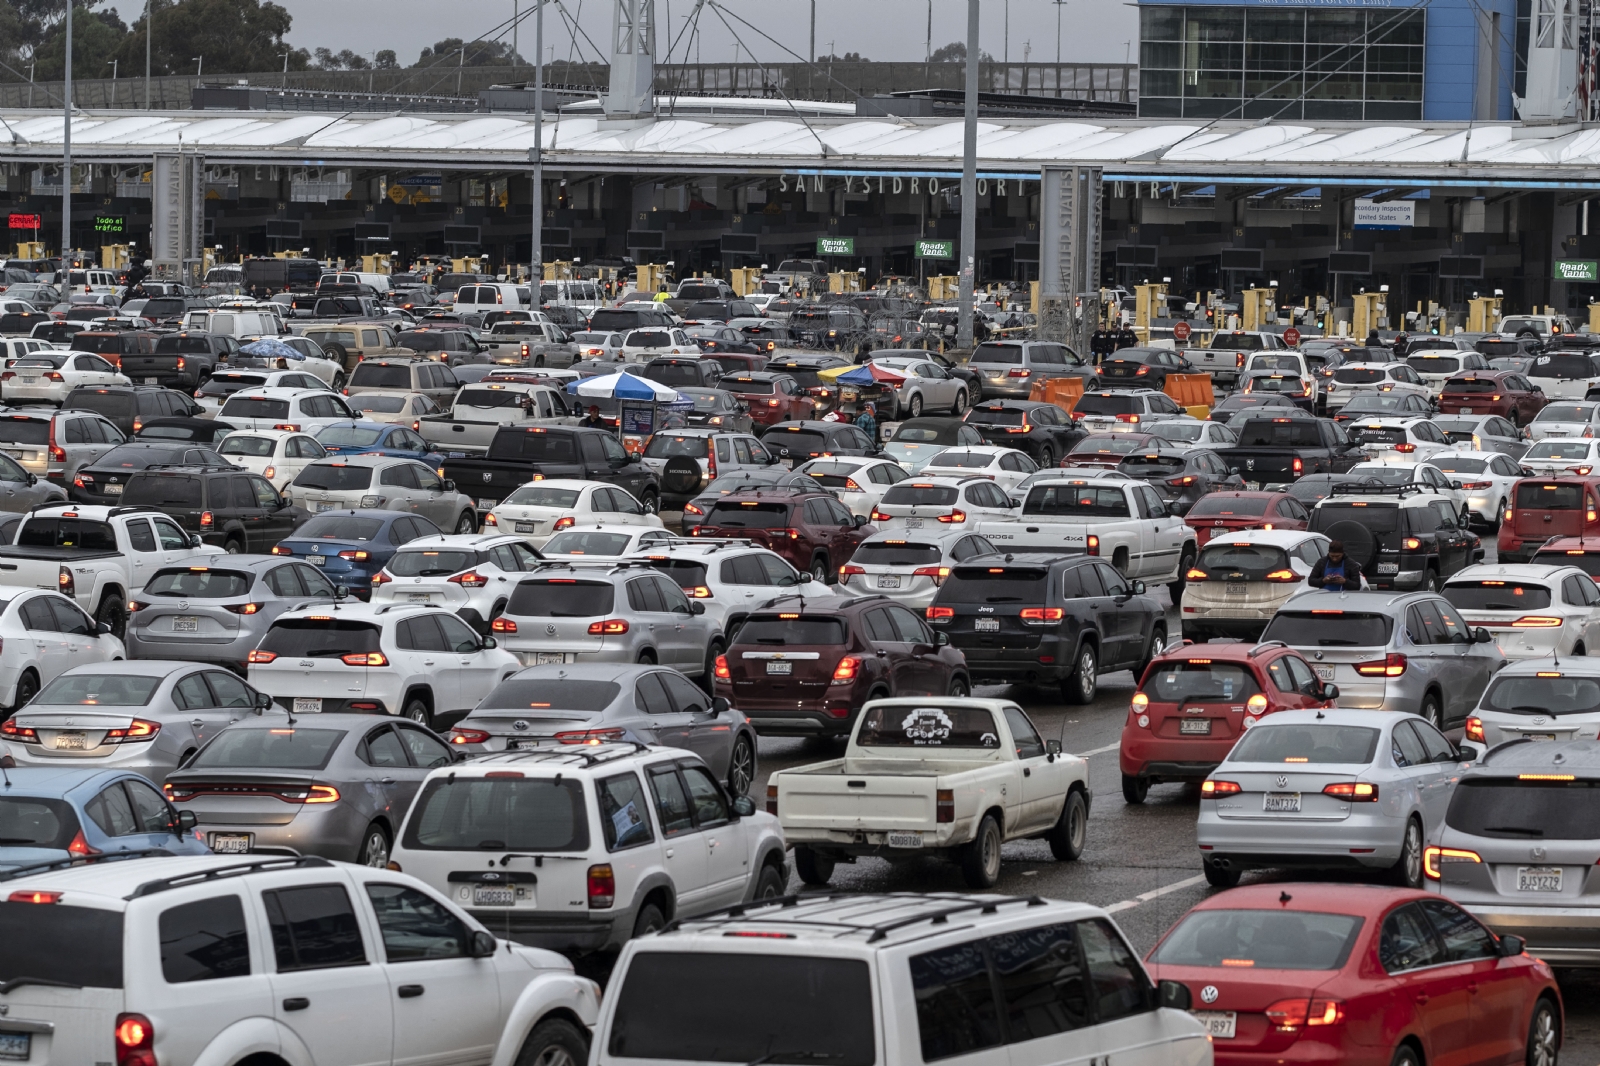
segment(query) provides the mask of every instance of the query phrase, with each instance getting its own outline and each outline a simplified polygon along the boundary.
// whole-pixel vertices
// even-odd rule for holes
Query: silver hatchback
[[[1466,719],[1492,678],[1507,662],[1486,629],[1470,630],[1454,607],[1440,595],[1423,592],[1402,593],[1379,591],[1337,593],[1308,588],[1289,599],[1268,624],[1261,641],[1280,641],[1301,652],[1322,681],[1339,687],[1338,707],[1413,712],[1442,730]]]
[[[440,529],[460,534],[477,533],[478,521],[472,498],[457,491],[454,481],[442,479],[436,471],[415,459],[367,455],[323,459],[304,467],[284,493],[293,495],[295,502],[312,513],[359,508],[411,512],[427,519]]]

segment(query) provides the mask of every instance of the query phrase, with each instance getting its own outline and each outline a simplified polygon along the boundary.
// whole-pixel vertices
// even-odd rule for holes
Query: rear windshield
[[[262,438],[245,435],[231,434],[222,441],[218,448],[219,453],[225,455],[238,455],[256,457],[269,457],[274,454],[276,442],[273,438]]]
[[[1006,346],[989,344],[980,344],[972,353],[969,362],[975,364],[994,364],[1017,365],[1022,364],[1023,349],[1019,347]]]
[[[687,592],[704,588],[707,580],[707,566],[705,562],[683,559],[654,559],[649,563],[653,568],[669,577]],[[552,542],[547,542],[545,551],[549,551],[549,544],[559,538],[552,538]],[[704,592],[710,592],[707,587]]]
[[[951,449],[938,453],[930,462],[929,466],[949,468],[984,469],[996,461],[996,455]]]
[[[581,492],[576,490],[547,487],[534,484],[522,486],[513,491],[503,502],[507,504],[527,506],[565,509],[574,507]]]
[[[1552,403],[1544,407],[1536,417],[1534,421],[1553,422],[1568,422],[1587,423],[1593,419],[1596,407],[1595,403]]]
[[[1355,444],[1391,444],[1404,443],[1408,440],[1406,428],[1401,427],[1366,427],[1352,426],[1348,433],[1350,441]],[[1406,480],[1410,481],[1409,474]]]
[[[200,478],[193,477],[143,473],[130,479],[122,496],[122,502],[127,505],[151,505],[166,509],[191,509],[203,506],[203,488]]]
[[[1451,379],[1445,383],[1443,391],[1450,393],[1493,393],[1501,388],[1499,383],[1491,379],[1469,378]]]
[[[1569,781],[1525,781],[1512,778],[1467,777],[1457,785],[1446,814],[1446,825],[1469,835],[1509,839],[1592,840],[1600,834],[1600,780],[1584,779]]]
[[[383,429],[347,425],[329,427],[318,435],[318,442],[327,447],[367,447],[377,443],[384,433]]]
[[[87,551],[116,551],[115,533],[109,523],[69,518],[30,518],[25,521],[15,542],[19,545],[31,547],[57,547],[76,548]]]
[[[60,903],[45,906],[29,902],[0,902],[0,941],[6,948],[0,955],[0,983],[26,977],[75,987],[116,988],[123,987],[123,911],[73,906]],[[865,963],[862,968],[861,995],[866,993]],[[871,1063],[870,1056],[861,1062]]]
[[[827,449],[827,442],[821,433],[801,430],[793,431],[785,430],[769,433],[763,438],[766,443],[776,448],[782,448],[794,453],[817,454]]]
[[[620,992],[607,1052],[616,1057],[678,1061],[787,1064],[825,1063],[829,1066],[871,1066],[876,1060],[873,991],[865,960],[775,954],[645,951],[633,956]]]
[[[563,434],[554,434],[502,428],[491,441],[490,457],[495,459],[512,458],[533,462],[570,463],[577,461],[577,450],[574,438]],[[605,409],[605,401],[597,405]]]
[[[33,706],[146,706],[163,680],[159,677],[134,675],[105,675],[85,673],[60,676],[48,684],[33,702]]]
[[[1582,486],[1577,484],[1523,482],[1516,485],[1515,507],[1520,509],[1551,510],[1577,510],[1584,507],[1585,494]]]
[[[170,335],[158,339],[155,348],[156,354],[208,354],[211,350],[210,341],[205,337],[197,337],[175,336]]]
[[[1145,478],[1170,476],[1181,472],[1187,464],[1184,457],[1177,455],[1143,454],[1131,454],[1119,464],[1119,469],[1136,477]]]
[[[395,395],[385,395],[366,393],[349,398],[349,405],[357,411],[385,413],[399,413],[408,401],[408,397]]]
[[[1251,351],[1261,350],[1266,346],[1260,337],[1246,334],[1219,334],[1213,336],[1207,347],[1210,350]]]
[[[642,376],[666,385],[699,385],[704,379],[697,367],[685,364],[671,364],[650,367],[645,370]]]
[[[326,767],[339,742],[347,733],[343,730],[313,728],[285,727],[268,729],[237,728],[223,731],[188,764],[188,768],[270,768],[292,770],[320,770]]]
[[[19,417],[0,419],[0,440],[7,443],[41,445],[48,444],[50,420]]]
[[[1325,532],[1335,524],[1347,521],[1359,523],[1373,533],[1393,533],[1399,529],[1400,511],[1395,504],[1372,504],[1359,501],[1321,504],[1313,514],[1311,527],[1313,531]]]
[[[1550,605],[1552,597],[1551,591],[1542,585],[1509,580],[1470,580],[1449,582],[1441,592],[1457,608],[1468,611],[1475,610],[1512,611],[1544,609]]]
[[[726,391],[737,394],[760,394],[764,395],[773,393],[774,382],[770,380],[755,380],[737,377],[726,377],[721,380],[719,387]]]
[[[734,642],[741,644],[843,645],[846,641],[846,629],[843,619],[829,618],[769,617],[751,617],[738,631]]]
[[[380,628],[373,624],[334,618],[306,617],[280,620],[274,624],[260,644],[260,649],[285,657],[307,657],[336,658],[347,654],[376,652],[380,650]]]
[[[531,394],[500,388],[482,387],[463,389],[455,398],[454,405],[482,408],[520,407]]]
[[[1081,439],[1074,447],[1070,454],[1075,455],[1104,453],[1120,455],[1151,446],[1143,435],[1127,434],[1096,434]]]
[[[439,551],[422,551],[409,550],[396,553],[385,568],[394,576],[444,576],[466,570],[477,563],[476,552],[459,550]]]
[[[291,535],[296,539],[315,539],[365,541],[373,540],[381,530],[383,523],[380,519],[327,515],[312,518]]]
[[[1588,456],[1591,446],[1590,441],[1576,441],[1549,440],[1536,442],[1524,454],[1523,459],[1582,459]]]
[[[454,348],[449,332],[426,333],[415,332],[400,334],[395,345],[417,351],[448,351]],[[389,372],[382,377],[374,375],[363,379],[360,366],[351,380],[350,384],[370,387],[403,388],[409,387],[409,371],[404,367],[385,367],[373,366],[373,371],[384,370]],[[405,379],[395,385],[395,374],[405,375]]]
[[[1349,384],[1356,385],[1377,383],[1385,380],[1387,375],[1384,370],[1368,367],[1344,367],[1335,370],[1333,376],[1335,381],[1341,384]]]
[[[229,416],[252,419],[286,419],[289,413],[289,404],[287,400],[247,397],[235,395],[226,401],[220,413],[221,417],[225,418]]]
[[[1552,565],[1573,566],[1581,569],[1592,577],[1600,575],[1600,551],[1592,552],[1581,550],[1539,551],[1531,561],[1537,565]]]
[[[1273,725],[1263,723],[1247,731],[1227,757],[1230,762],[1333,764],[1362,764],[1371,762],[1380,736],[1380,729],[1369,727],[1313,724]]]
[[[134,413],[135,399],[132,393],[101,390],[74,389],[63,406],[70,409],[91,411],[105,416],[114,421],[119,418]]]
[[[1232,662],[1213,662],[1207,659],[1161,663],[1142,688],[1154,701],[1172,703],[1187,700],[1191,702],[1242,702],[1260,691],[1253,673],[1243,664]]]
[[[660,458],[685,457],[697,459],[706,457],[709,449],[709,438],[701,436],[682,436],[657,433],[651,438],[643,453],[646,458]]]
[[[918,566],[938,563],[941,558],[941,550],[937,544],[908,542],[903,540],[885,540],[881,541],[869,541],[860,545],[852,556],[852,562],[891,566]]]
[[[790,505],[786,503],[742,502],[719,502],[714,504],[705,521],[707,526],[722,526],[731,528],[780,529],[786,527],[789,520]]]
[[[305,467],[292,483],[297,487],[335,491],[341,491],[365,489],[370,485],[373,472],[371,467],[340,464],[324,464],[318,463]]]
[[[546,555],[585,555],[614,556],[621,555],[627,548],[632,538],[630,534],[592,531],[563,531],[547,541],[542,550]]]
[[[218,599],[245,596],[253,583],[253,575],[243,572],[183,567],[158,571],[145,586],[144,593],[152,595],[168,595],[199,599]]]
[[[1446,474],[1454,474],[1458,473],[1469,474],[1481,473],[1488,467],[1488,461],[1476,459],[1457,457],[1435,457],[1432,461],[1433,465]]]
[[[1268,375],[1252,377],[1248,383],[1248,387],[1251,391],[1296,394],[1301,394],[1305,388],[1299,376]]]
[[[1270,420],[1248,420],[1237,431],[1239,446],[1247,447],[1318,446],[1322,443],[1318,422],[1306,419],[1274,419]]]
[[[458,778],[430,779],[407,822],[404,846],[416,850],[565,852],[586,850],[590,842],[582,782],[574,778]]]
[[[1214,539],[1203,550],[1198,561],[1198,568],[1206,572],[1211,579],[1262,581],[1269,574],[1294,576],[1290,568],[1288,555],[1283,548],[1263,544],[1245,543],[1237,544]]]
[[[1561,379],[1578,379],[1596,376],[1597,372],[1593,362],[1588,355],[1559,354],[1539,355],[1533,361],[1528,373],[1530,377]]]
[[[1061,515],[1091,517],[1131,518],[1125,490],[1120,487],[1104,487],[1051,484],[1033,486],[1022,509],[1024,515]]]
[[[15,795],[0,795],[0,847],[29,847],[66,850],[80,827],[72,805],[61,799]]]
[[[1149,961],[1171,965],[1328,971],[1343,968],[1364,920],[1354,915],[1259,910],[1200,910],[1189,913],[1158,947]]]
[[[1036,567],[959,567],[954,569],[936,597],[940,604],[962,603],[973,604],[1023,602],[1043,602],[1047,591],[1046,584],[1047,570]]]
[[[1388,643],[1392,629],[1392,620],[1388,615],[1337,610],[1316,610],[1300,612],[1287,612],[1279,610],[1268,624],[1261,641],[1279,640],[1293,647],[1381,647]]]
[[[1264,514],[1268,501],[1265,497],[1245,497],[1214,495],[1208,495],[1197,502],[1188,513],[1194,516],[1221,516],[1225,517],[1246,516],[1258,516]]]
[[[1534,714],[1593,713],[1600,704],[1600,678],[1565,675],[1559,670],[1539,671],[1539,676],[1502,676],[1496,679],[1482,698],[1480,707],[1514,714]]]
[[[362,363],[356,367],[350,379],[350,386],[376,387],[398,389],[409,389],[411,385],[411,370],[409,366],[401,365],[380,365],[372,363]],[[402,341],[407,341],[409,347],[416,338],[402,337]]]
[[[893,486],[883,496],[882,503],[886,505],[933,506],[945,506],[956,502],[960,491],[956,488],[923,483],[917,484],[907,482]]]
[[[1024,412],[1020,409],[985,407],[972,409],[966,420],[969,424],[986,425],[1019,426],[1024,424]]]
[[[573,579],[542,579],[522,581],[512,594],[505,612],[513,615],[547,617],[591,617],[608,614],[612,611],[615,597],[615,587],[607,582],[580,581]]]
[[[620,692],[620,685],[613,681],[539,677],[534,679],[509,679],[498,686],[478,705],[477,710],[495,709],[579,711],[589,713],[602,711],[612,703]]]
[[[1090,393],[1080,397],[1074,408],[1075,413],[1084,414],[1107,415],[1142,413],[1144,409],[1141,400],[1127,395]]]
[[[983,708],[961,707],[918,707],[901,705],[875,707],[864,714],[855,742],[864,747],[923,747],[992,749],[999,747],[999,739],[992,712]]]
[[[1461,357],[1450,355],[1414,355],[1407,358],[1406,363],[1420,373],[1435,374],[1443,374],[1454,373],[1460,369]]]

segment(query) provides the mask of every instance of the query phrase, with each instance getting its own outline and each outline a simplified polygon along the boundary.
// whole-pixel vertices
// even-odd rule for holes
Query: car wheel
[[[1093,702],[1097,688],[1097,654],[1094,644],[1084,643],[1080,649],[1073,672],[1063,683],[1063,696],[1066,702],[1079,705],[1085,705]]]
[[[1444,727],[1441,702],[1437,694],[1430,692],[1422,700],[1418,713],[1425,721],[1442,731]]]
[[[1423,886],[1423,875],[1422,866],[1424,842],[1421,824],[1416,818],[1408,820],[1403,836],[1400,856],[1390,871],[1391,880],[1398,886],[1417,889]]]
[[[795,847],[794,854],[796,872],[804,884],[815,886],[824,886],[828,884],[835,866],[833,859],[818,853],[807,846],[800,845]]]
[[[636,663],[643,665],[654,665],[658,662],[655,652],[650,649],[645,649],[640,652]]]
[[[455,531],[456,535],[469,535],[476,532],[477,526],[476,516],[470,509],[462,513],[456,525]]]
[[[1425,571],[1421,590],[1432,593],[1436,593],[1439,588],[1439,577],[1436,569],[1429,567]]]
[[[708,646],[699,686],[704,690],[708,697],[714,696],[715,666],[717,658],[723,654],[725,650],[721,640],[712,640]]]
[[[826,584],[830,583],[831,571],[826,556],[820,555],[813,559],[810,570],[813,580]]]
[[[543,354],[539,354],[536,358],[533,365],[537,368],[543,368],[545,365],[545,358]]]
[[[22,708],[38,694],[41,686],[37,675],[31,670],[27,670],[22,674],[17,683],[14,700],[10,709],[13,714]]]
[[[1494,519],[1492,525],[1497,531],[1503,522],[1507,505],[1506,501],[1503,497],[1499,502],[1494,515]]]
[[[431,725],[431,715],[426,701],[418,696],[413,696],[405,703],[402,713],[402,717],[426,726]]]
[[[923,401],[920,394],[913,394],[907,402],[907,418],[919,418],[923,409]]]
[[[373,823],[367,827],[357,859],[357,864],[381,869],[386,867],[389,860],[390,846],[388,835],[381,825]]]
[[[646,514],[654,515],[658,513],[659,509],[659,501],[656,493],[652,492],[646,492],[640,499],[640,503],[643,509]]]
[[[531,1031],[519,1052],[514,1066],[584,1066],[589,1056],[588,1039],[577,1026],[563,1018],[548,1018]]]
[[[1194,566],[1197,558],[1196,551],[1193,546],[1186,546],[1181,554],[1179,567],[1176,579],[1168,584],[1169,592],[1175,605],[1180,600],[1186,587],[1188,571]]]
[[[951,680],[948,691],[949,698],[968,698],[971,694],[970,686],[966,679],[961,677],[956,677]]]
[[[1074,790],[1068,792],[1061,815],[1057,822],[1047,834],[1046,839],[1055,858],[1059,861],[1076,861],[1081,855],[1086,844],[1087,806],[1082,792]]]
[[[1140,661],[1133,669],[1133,673],[1136,683],[1142,678],[1144,672],[1152,660],[1163,652],[1166,644],[1166,635],[1164,625],[1158,623],[1153,627],[1144,655]]]
[[[951,414],[955,417],[961,417],[966,408],[967,397],[965,391],[963,390],[957,393],[955,400],[951,408]]]
[[[1211,886],[1221,888],[1229,888],[1236,887],[1240,880],[1241,872],[1235,868],[1219,866],[1209,860],[1204,860],[1203,865],[1203,870],[1206,881]]]
[[[240,554],[242,551],[242,545],[237,539],[229,538],[225,544],[225,552],[230,555]]]
[[[1053,450],[1050,446],[1046,445],[1041,450],[1039,461],[1039,465],[1041,469],[1050,469],[1056,466],[1055,456]]]
[[[1530,1025],[1525,1057],[1526,1066],[1556,1066],[1561,1041],[1559,1023],[1554,1005],[1547,999],[1541,998],[1535,1006]]]
[[[640,909],[636,917],[633,929],[632,936],[636,938],[656,932],[666,925],[665,918],[660,908],[652,903],[645,903]]]
[[[754,899],[759,900],[775,899],[785,894],[786,885],[783,877],[779,870],[771,864],[763,865],[754,893]]]
[[[1466,503],[1463,503],[1460,514],[1459,523],[1463,529],[1467,528],[1470,524],[1472,511]]]
[[[1148,792],[1150,783],[1148,778],[1140,777],[1135,775],[1121,774],[1122,792],[1126,803],[1133,805],[1139,805],[1145,802]]]
[[[1421,1060],[1415,1048],[1408,1044],[1399,1046],[1395,1051],[1390,1066],[1422,1066]]]
[[[95,615],[95,622],[108,625],[113,635],[121,639],[125,639],[126,623],[126,606],[122,598],[114,594],[107,594],[101,603]]]
[[[966,883],[972,888],[985,889],[993,887],[998,881],[1000,871],[1002,838],[999,825],[993,815],[985,815],[980,822],[973,840],[960,849],[958,860]]]
[[[747,795],[757,773],[757,758],[754,745],[748,736],[741,734],[736,741],[730,756],[727,783],[731,794],[736,797]]]

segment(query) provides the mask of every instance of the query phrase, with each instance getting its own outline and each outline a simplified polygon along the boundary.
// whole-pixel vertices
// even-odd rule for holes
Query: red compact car
[[[1600,477],[1572,475],[1518,480],[1513,487],[1513,496],[1499,526],[1497,541],[1497,559],[1503,563],[1521,563],[1529,561],[1552,537],[1581,538],[1600,537]]]
[[[1196,533],[1197,545],[1203,547],[1212,536],[1235,533],[1250,529],[1302,531],[1308,528],[1309,514],[1301,502],[1288,493],[1260,491],[1227,491],[1211,493],[1201,497],[1187,513],[1184,520]]]
[[[1445,380],[1439,394],[1438,411],[1443,414],[1496,415],[1509,419],[1517,426],[1528,425],[1549,402],[1544,393],[1522,375],[1512,371],[1473,370],[1459,373]]]
[[[1583,570],[1600,584],[1600,541],[1589,538],[1571,537],[1554,538],[1540,547],[1529,562],[1538,565],[1575,566]]]
[[[1211,1032],[1216,1066],[1260,1066],[1307,1063],[1347,1066],[1416,1066],[1523,1063],[1554,1066],[1562,1039],[1563,1003],[1550,967],[1526,953],[1520,937],[1498,937],[1452,900],[1415,890],[1351,884],[1275,883],[1243,887],[1215,894],[1189,911],[1145,958],[1151,978],[1185,986],[1195,1015]]]
[[[1155,658],[1145,670],[1121,735],[1119,756],[1124,799],[1131,804],[1143,803],[1152,782],[1202,780],[1222,761],[1244,730],[1263,716],[1280,710],[1330,707],[1339,690],[1322,684],[1299,653],[1278,642],[1256,645],[1244,643],[1196,644],[1186,641]]]

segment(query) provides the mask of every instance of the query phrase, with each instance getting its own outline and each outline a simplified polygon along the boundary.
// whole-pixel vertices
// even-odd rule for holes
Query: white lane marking
[[[1087,751],[1076,753],[1080,757],[1086,758],[1096,755],[1118,750],[1120,747],[1120,742]]]
[[[1204,874],[1200,874],[1161,887],[1139,895],[1131,899],[1110,905],[1105,908],[1107,913],[1115,913],[1134,908],[1144,903],[1149,902],[1162,896],[1199,884],[1205,880]]]

